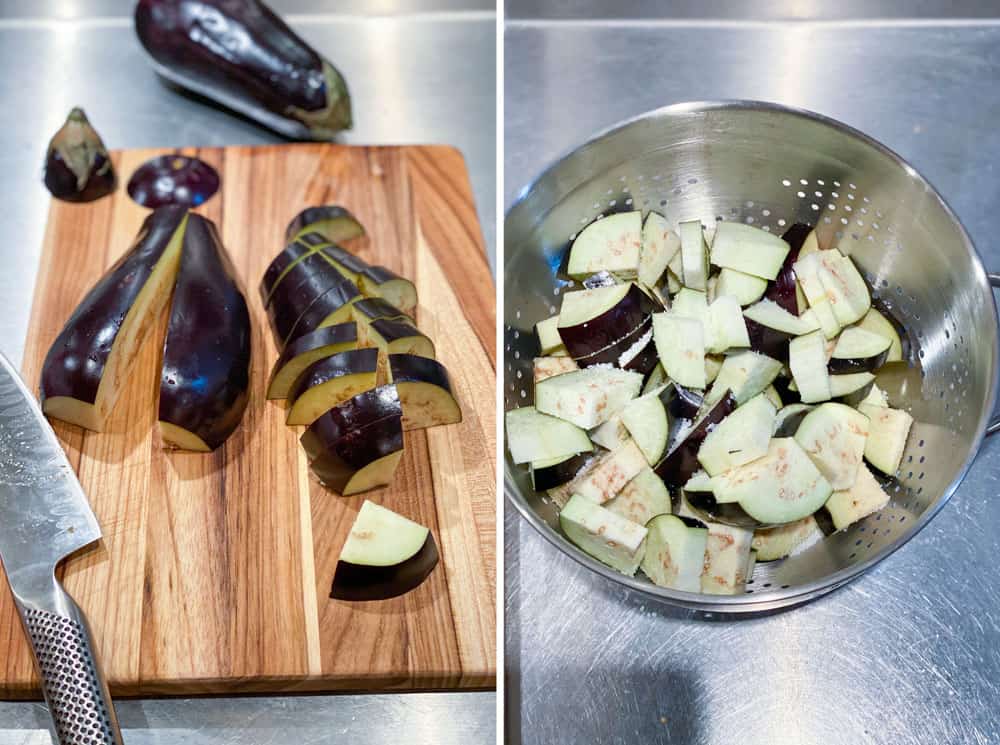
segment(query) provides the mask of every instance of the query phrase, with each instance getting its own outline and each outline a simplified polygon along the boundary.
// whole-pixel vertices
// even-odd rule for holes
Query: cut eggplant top
[[[50,348],[44,364],[40,388],[41,398],[65,396],[90,403],[95,402],[104,371],[118,332],[156,265],[179,229],[183,229],[188,212],[186,207],[168,206],[154,210],[145,220],[132,246],[104,275],[79,304]]]
[[[197,158],[173,154],[157,156],[141,165],[132,175],[127,186],[128,195],[137,203],[150,209],[170,205],[197,207],[207,201],[218,191],[221,181],[217,171],[209,164]]]
[[[315,231],[323,234],[331,243],[364,235],[364,228],[349,210],[339,205],[323,205],[305,208],[292,219],[286,229],[285,236],[286,241],[292,241],[298,236],[308,231]]]
[[[180,268],[175,285],[163,355],[159,404],[159,420],[179,426],[197,435],[211,450],[221,445],[239,424],[248,401],[252,333],[249,312],[234,269],[213,223],[197,214],[191,214],[186,229]]]
[[[374,347],[343,352],[330,356],[315,363],[305,370],[293,384],[289,394],[289,399],[295,401],[304,392],[313,387],[342,376],[362,373],[375,373],[377,369],[378,351]]]
[[[366,298],[354,304],[355,314],[356,319],[371,321],[382,319],[396,319],[401,320],[409,317],[395,306],[381,298]]]

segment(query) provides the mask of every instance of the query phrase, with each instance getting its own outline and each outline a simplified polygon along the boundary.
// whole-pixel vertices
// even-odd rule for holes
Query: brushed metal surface
[[[962,486],[930,526],[888,560],[849,585],[805,607],[738,620],[665,606],[596,576],[556,550],[509,507],[505,518],[508,724],[511,740],[532,744],[661,742],[700,745],[787,743],[992,743],[1000,726],[1000,580],[991,567],[998,547],[1000,444],[987,439]],[[755,98],[806,108],[837,118],[878,138],[909,160],[944,194],[975,240],[987,269],[1000,267],[998,185],[992,166],[1000,145],[991,117],[1000,107],[999,29],[991,25],[934,27],[808,25],[660,24],[653,27],[562,23],[508,24],[505,51],[505,201],[508,205],[543,165],[605,126],[646,110],[683,100]]]
[[[0,243],[0,296],[4,299],[0,322],[0,347],[15,363],[20,363],[49,198],[40,180],[45,145],[73,104],[85,107],[109,147],[263,144],[279,141],[276,136],[255,125],[168,90],[158,82],[130,28],[131,0],[13,0],[0,3],[0,166],[0,226],[6,239]],[[381,0],[332,4],[323,0],[274,0],[279,11],[294,13],[290,24],[339,67],[351,83],[356,125],[342,141],[361,144],[446,143],[460,147],[466,156],[490,259],[494,265],[496,184],[495,21],[481,0]],[[496,723],[496,696],[487,692],[441,694],[399,694],[144,700],[118,702],[116,706],[128,744],[183,745],[408,742],[452,745],[493,742]],[[0,743],[20,745],[51,743],[46,708],[40,703],[0,703]]]

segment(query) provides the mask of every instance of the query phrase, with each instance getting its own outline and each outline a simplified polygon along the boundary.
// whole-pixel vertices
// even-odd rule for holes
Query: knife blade
[[[38,666],[44,695],[52,715],[56,739],[62,745],[92,743],[120,745],[121,737],[114,709],[94,653],[92,637],[82,612],[55,577],[56,566],[66,557],[102,537],[100,527],[79,482],[55,434],[33,396],[7,358],[0,353],[0,557]]]

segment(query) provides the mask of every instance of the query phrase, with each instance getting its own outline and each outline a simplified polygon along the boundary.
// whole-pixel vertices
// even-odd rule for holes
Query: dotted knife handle
[[[81,612],[67,595],[63,592],[73,618],[46,611],[20,606],[20,610],[41,674],[43,693],[52,717],[58,745],[122,745],[121,735],[112,702],[95,656],[91,637]]]

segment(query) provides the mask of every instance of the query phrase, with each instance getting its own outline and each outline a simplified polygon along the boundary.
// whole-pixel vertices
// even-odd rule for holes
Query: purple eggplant
[[[805,241],[814,230],[812,226],[801,223],[795,223],[785,231],[781,238],[789,244],[790,249],[775,280],[769,283],[768,287],[763,297],[776,303],[790,313],[797,316],[806,309],[798,307],[796,277],[793,266]]]
[[[157,72],[169,81],[254,120],[287,137],[306,140],[328,140],[352,125],[351,104],[346,82],[338,70],[300,38],[267,6],[258,0],[139,0],[135,12],[135,26],[140,42],[152,58]]]
[[[116,176],[107,150],[101,138],[91,125],[82,109],[74,107],[69,114],[65,122],[49,143],[44,170],[44,183],[52,195],[58,199],[71,202],[89,202],[110,194],[116,186]]]
[[[131,176],[127,188],[129,195],[136,203],[153,209],[168,205],[199,206],[212,197],[219,189],[220,177],[212,166],[199,159],[178,154],[170,154],[154,158],[141,165]]]
[[[667,487],[673,489],[682,487],[701,466],[697,459],[697,453],[703,441],[716,425],[736,409],[736,400],[731,391],[727,391],[724,397],[713,406],[707,413],[685,432],[679,442],[674,443],[669,451],[654,468]]]

